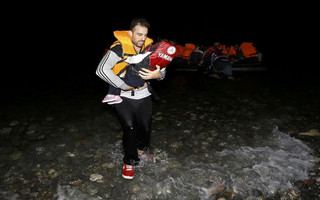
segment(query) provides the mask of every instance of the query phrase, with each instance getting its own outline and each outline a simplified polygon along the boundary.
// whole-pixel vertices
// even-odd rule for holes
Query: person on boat
[[[222,79],[220,78],[232,80],[234,79],[232,69],[232,64],[228,58],[226,54],[224,54],[222,49],[219,48],[220,43],[219,42],[215,42],[212,49],[213,49],[210,59],[212,59],[210,61],[209,70],[213,72],[208,76],[219,79]]]
[[[227,56],[232,64],[238,61],[239,61],[239,46],[236,42],[235,44],[231,45],[227,48]]]

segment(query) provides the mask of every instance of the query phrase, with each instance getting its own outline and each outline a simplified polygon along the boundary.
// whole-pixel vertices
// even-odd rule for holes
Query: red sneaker
[[[124,163],[123,162],[123,166],[122,177],[126,179],[133,179],[134,173],[134,166],[132,165],[128,165]]]

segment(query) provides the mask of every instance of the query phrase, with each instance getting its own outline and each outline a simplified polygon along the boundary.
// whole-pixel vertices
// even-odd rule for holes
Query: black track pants
[[[114,104],[123,130],[123,139],[122,137],[124,152],[124,160],[123,158],[124,163],[133,165],[138,163],[140,159],[138,157],[137,148],[142,150],[149,147],[150,137],[151,120],[152,114],[152,103],[151,96],[145,98],[137,100],[129,99],[122,96],[123,102],[119,104]]]

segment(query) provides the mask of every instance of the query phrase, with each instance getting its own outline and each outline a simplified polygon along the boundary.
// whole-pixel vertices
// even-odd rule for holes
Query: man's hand
[[[160,66],[156,65],[156,70],[152,71],[145,68],[142,68],[139,72],[140,77],[144,80],[157,79],[161,78],[162,75],[160,71]]]

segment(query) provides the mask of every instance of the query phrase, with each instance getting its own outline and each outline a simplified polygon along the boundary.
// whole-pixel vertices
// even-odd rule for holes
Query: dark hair
[[[134,18],[131,22],[130,26],[130,30],[133,31],[134,27],[138,25],[143,26],[141,27],[145,27],[149,29],[150,27],[150,23],[144,18]]]

